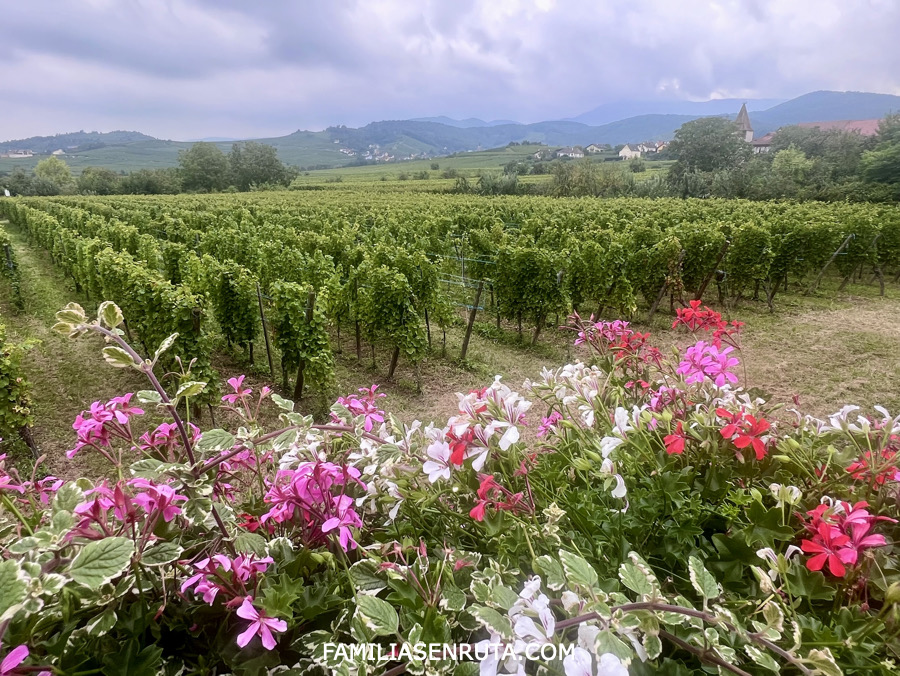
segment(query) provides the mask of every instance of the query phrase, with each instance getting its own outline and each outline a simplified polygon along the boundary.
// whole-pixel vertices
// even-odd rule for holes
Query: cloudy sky
[[[739,98],[787,98],[818,89],[853,90],[900,94],[900,0],[258,0],[0,0],[0,140],[78,130],[134,129],[163,138],[184,139],[209,136],[264,137],[339,124],[357,126],[374,120],[432,116],[503,118],[526,122],[572,117],[602,104],[621,100]]]

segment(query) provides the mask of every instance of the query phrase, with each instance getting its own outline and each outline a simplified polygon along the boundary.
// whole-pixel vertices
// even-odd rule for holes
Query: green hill
[[[647,114],[630,117],[598,126],[591,126],[574,121],[548,121],[531,124],[498,123],[482,126],[463,126],[424,120],[401,120],[374,122],[359,128],[331,127],[321,132],[299,131],[285,136],[255,140],[275,147],[282,162],[306,168],[338,167],[375,161],[429,158],[506,146],[510,143],[541,143],[552,146],[612,144],[670,139],[681,125],[700,116],[680,114]],[[118,171],[177,166],[179,150],[189,147],[190,143],[159,140],[137,132],[118,131],[109,133],[79,132],[0,143],[0,153],[12,150],[31,150],[36,157],[24,159],[0,158],[0,171],[9,171],[17,167],[30,168],[51,152],[63,150],[65,160],[77,174],[85,166],[102,166]],[[873,119],[900,110],[900,97],[881,94],[821,91],[804,95],[750,115],[757,136],[789,124],[844,119]],[[233,142],[217,142],[218,146],[227,153]]]

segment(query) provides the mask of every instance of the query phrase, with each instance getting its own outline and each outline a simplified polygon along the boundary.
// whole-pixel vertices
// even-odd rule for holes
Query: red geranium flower
[[[678,421],[674,433],[664,436],[664,441],[666,448],[667,454],[682,454],[684,450],[686,440],[686,436],[683,429],[683,425],[682,421]]]
[[[850,541],[850,537],[841,533],[840,530],[822,521],[818,526],[815,540],[803,539],[800,546],[804,552],[816,554],[807,560],[806,565],[810,571],[821,571],[827,561],[830,573],[837,577],[844,577],[846,570],[844,564],[855,564],[857,557],[857,551],[845,547]]]

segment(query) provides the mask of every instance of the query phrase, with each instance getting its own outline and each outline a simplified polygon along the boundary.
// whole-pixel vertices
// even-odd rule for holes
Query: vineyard
[[[125,328],[146,352],[174,332],[179,336],[171,354],[180,354],[183,364],[161,362],[162,369],[182,372],[182,383],[214,380],[209,361],[215,335],[246,351],[251,360],[265,352],[270,373],[298,400],[307,395],[329,397],[334,377],[334,355],[345,348],[385,369],[389,379],[402,363],[419,378],[418,365],[430,345],[446,339],[446,329],[454,323],[466,326],[464,346],[462,360],[477,313],[515,329],[521,339],[537,344],[544,327],[573,309],[587,315],[629,317],[667,305],[672,310],[698,297],[729,303],[751,298],[775,307],[779,291],[813,292],[826,268],[848,281],[864,275],[884,287],[900,273],[900,210],[892,206],[661,200],[561,200],[514,197],[487,199],[446,195],[357,193],[351,199],[342,193],[272,194],[257,196],[124,197],[32,199],[0,202],[0,215],[29,234],[88,298],[115,300],[132,321]],[[219,394],[212,387],[196,397],[195,404],[215,402]]]

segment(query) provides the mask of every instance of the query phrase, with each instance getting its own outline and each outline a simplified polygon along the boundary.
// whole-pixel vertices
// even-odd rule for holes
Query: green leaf
[[[142,404],[162,404],[162,397],[158,392],[151,390],[141,390],[136,393],[138,401]]]
[[[356,589],[371,594],[376,593],[386,587],[387,583],[384,578],[378,575],[378,567],[376,563],[367,559],[363,559],[353,564],[349,569],[350,577]]]
[[[207,382],[189,381],[181,384],[176,393],[176,399],[184,397],[193,397],[198,395],[203,392],[207,385]]]
[[[110,607],[105,610],[89,622],[86,626],[87,633],[92,636],[100,636],[109,632],[115,626],[117,619],[116,611]]]
[[[286,399],[275,393],[270,394],[270,399],[280,408],[289,412],[293,411],[294,407],[294,402],[290,400]]]
[[[103,656],[104,669],[102,673],[106,676],[155,676],[159,673],[162,660],[162,648],[152,644],[141,649],[141,644],[136,640],[131,640],[114,653],[110,653]]]
[[[466,606],[467,600],[466,594],[454,585],[445,583],[442,588],[442,598],[440,602],[440,607],[454,613],[460,612]]]
[[[298,430],[291,429],[283,432],[279,435],[271,442],[272,450],[278,453],[288,450],[291,446],[297,442],[299,434]]]
[[[119,307],[111,301],[103,301],[98,308],[98,320],[111,329],[115,328],[125,320]]]
[[[508,618],[492,608],[474,605],[467,610],[474,616],[481,626],[507,640],[511,640],[513,635],[512,631],[512,627]]]
[[[811,650],[804,662],[812,666],[823,676],[843,676],[843,672],[837,664],[829,648],[826,647],[820,650],[816,649]]]
[[[601,655],[607,653],[612,653],[621,659],[631,659],[635,656],[633,649],[625,643],[609,630],[601,630],[596,636],[594,644],[596,654]]]
[[[115,346],[106,346],[102,351],[105,361],[116,368],[138,367],[131,355],[122,348]]]
[[[207,452],[214,452],[232,448],[235,443],[235,437],[224,429],[211,429],[203,432],[201,437],[196,445],[197,450]]]
[[[238,553],[255,554],[263,557],[266,553],[267,542],[260,534],[244,531],[235,536],[233,544],[235,549]]]
[[[563,567],[559,561],[554,559],[547,555],[542,555],[537,558],[534,564],[535,571],[543,575],[547,585],[551,590],[558,591],[564,588],[566,584],[565,572]]]
[[[653,572],[643,559],[635,552],[630,552],[629,555],[631,562],[626,562],[621,565],[619,569],[619,577],[623,584],[629,589],[642,596],[657,596],[659,589],[659,585]]]
[[[701,560],[694,556],[689,556],[689,574],[691,582],[694,588],[700,596],[707,600],[715,599],[719,596],[720,592],[718,584],[713,576],[704,566]]]
[[[70,481],[61,486],[54,496],[52,503],[53,511],[58,512],[62,511],[71,512],[80,504],[84,501],[84,492],[78,485]]]
[[[56,313],[56,319],[60,322],[76,325],[87,323],[87,318],[84,309],[78,303],[70,302],[60,311]]]
[[[155,362],[158,358],[172,346],[179,335],[178,333],[174,333],[167,337],[160,345],[155,352],[153,361]]]
[[[507,612],[519,599],[518,594],[511,589],[503,585],[496,585],[491,589],[490,600],[491,603]]]
[[[586,560],[579,556],[563,550],[559,550],[559,557],[568,580],[571,585],[591,588],[598,584],[598,577],[596,571]]]
[[[159,542],[144,551],[141,558],[141,563],[147,565],[161,565],[169,563],[178,559],[183,551],[182,547],[176,543],[172,542]]]
[[[755,663],[764,668],[772,671],[776,673],[781,673],[781,670],[778,664],[771,655],[752,645],[745,645],[744,650],[751,658]]]
[[[0,561],[0,621],[8,620],[15,613],[15,609],[26,599],[26,583],[20,568],[14,560]]]
[[[73,560],[68,572],[71,578],[81,584],[95,590],[121,573],[128,565],[134,552],[134,546],[132,540],[122,537],[111,537],[92,542],[86,545]]]
[[[662,653],[662,643],[658,636],[653,634],[645,634],[643,641],[643,645],[649,659],[656,659]]]
[[[368,629],[372,631],[377,636],[390,636],[397,632],[399,625],[399,618],[395,609],[387,602],[374,596],[360,595],[357,599],[357,609],[356,613]]]

